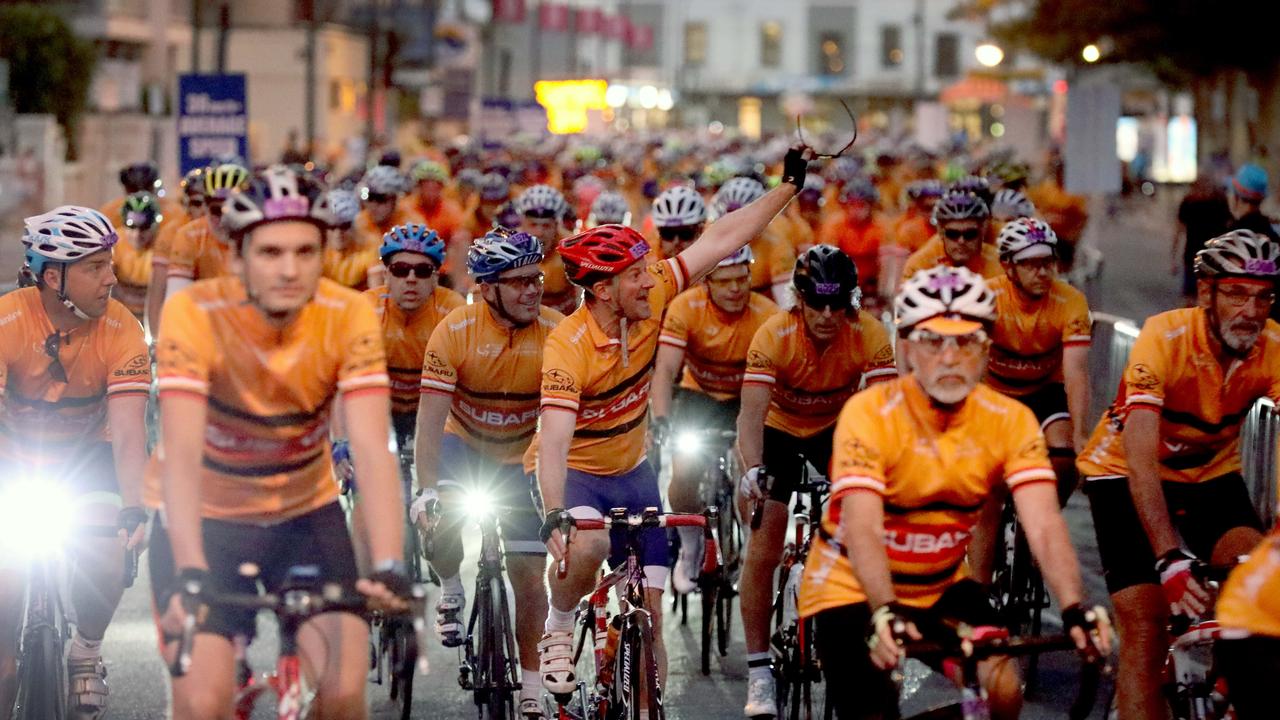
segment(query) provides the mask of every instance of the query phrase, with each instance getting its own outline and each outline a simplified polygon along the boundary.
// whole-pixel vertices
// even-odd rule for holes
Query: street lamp
[[[990,41],[986,41],[975,47],[975,56],[978,62],[982,65],[989,68],[994,67],[1000,64],[1004,57],[1004,53],[1001,48]]]
[[[1101,51],[1097,45],[1093,44],[1089,44],[1084,47],[1082,51],[1082,57],[1086,63],[1095,63],[1101,58]]]

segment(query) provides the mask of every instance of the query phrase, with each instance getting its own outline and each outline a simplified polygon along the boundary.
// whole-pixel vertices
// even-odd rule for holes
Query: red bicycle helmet
[[[616,224],[607,224],[586,230],[560,242],[558,248],[565,265],[566,273],[570,281],[586,287],[603,278],[616,276],[633,264],[643,259],[650,251],[649,245],[640,233],[629,227]]]

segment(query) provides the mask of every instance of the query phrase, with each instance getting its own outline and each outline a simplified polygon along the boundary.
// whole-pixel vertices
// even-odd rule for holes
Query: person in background
[[[1187,303],[1192,302],[1195,294],[1194,258],[1207,241],[1224,233],[1234,220],[1225,191],[1206,174],[1200,174],[1178,207],[1176,228],[1172,239],[1171,256],[1171,274],[1182,276],[1181,293]]]
[[[1263,214],[1260,207],[1268,194],[1269,186],[1269,178],[1267,172],[1260,166],[1249,163],[1240,167],[1231,181],[1230,186],[1229,204],[1234,221],[1228,229],[1232,230],[1247,229],[1270,238],[1274,242],[1280,242],[1280,234],[1276,230],[1274,220]]]
[[[355,228],[364,246],[377,247],[381,244],[383,236],[396,226],[422,222],[421,216],[416,212],[400,205],[400,199],[407,190],[407,182],[403,174],[394,167],[380,164],[369,169],[362,178],[360,184],[360,195],[363,207],[355,222]]]
[[[876,286],[879,268],[878,260],[879,248],[891,240],[887,225],[876,212],[880,197],[878,190],[871,180],[865,177],[856,177],[845,184],[838,196],[839,208],[824,221],[818,233],[818,243],[840,248],[856,264],[864,291],[869,295],[873,293]]]
[[[896,243],[910,253],[914,252],[924,245],[935,233],[931,221],[932,209],[944,192],[944,185],[937,179],[923,179],[910,182],[904,189],[907,201],[904,211],[892,227],[893,236]]]
[[[331,190],[327,195],[332,225],[328,228],[323,255],[323,276],[346,287],[361,290],[381,285],[385,277],[385,265],[379,260],[378,246],[367,243],[366,238],[353,227],[361,211],[361,202],[354,190]]]
[[[152,275],[152,248],[164,220],[157,197],[145,191],[128,196],[122,209],[123,242],[117,242],[112,249],[114,267],[117,277],[117,282],[112,291],[112,295],[123,304],[141,322],[144,316],[148,289]]]

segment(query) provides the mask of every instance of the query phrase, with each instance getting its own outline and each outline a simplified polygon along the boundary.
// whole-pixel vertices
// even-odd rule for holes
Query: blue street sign
[[[217,159],[239,158],[243,164],[248,161],[246,78],[243,74],[209,75],[184,74],[179,77],[179,109],[177,134],[179,146],[179,159],[182,174],[207,165]]]

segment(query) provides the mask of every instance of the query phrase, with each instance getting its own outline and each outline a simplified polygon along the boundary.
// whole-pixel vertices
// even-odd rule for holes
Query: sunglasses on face
[[[979,238],[981,233],[980,229],[967,229],[963,230],[955,229],[944,229],[944,235],[947,239],[956,240],[964,239],[965,240],[973,240]]]
[[[61,340],[60,334],[56,332],[47,337],[44,343],[44,351],[52,360],[49,370],[50,375],[58,382],[66,383],[68,379],[65,368],[61,362],[59,352]]]
[[[399,262],[393,262],[388,266],[388,270],[392,276],[403,279],[408,277],[412,273],[416,278],[423,279],[430,278],[436,271],[435,266],[428,263],[414,264]]]
[[[368,202],[373,203],[382,204],[392,202],[396,199],[396,195],[373,193],[369,193],[366,198]]]
[[[685,242],[694,240],[697,236],[699,228],[695,226],[685,226],[681,227],[673,227],[659,228],[658,231],[660,238],[667,241],[680,241]]]
[[[200,196],[188,196],[186,203],[189,208],[202,208],[206,203],[204,198]]]
[[[558,213],[552,209],[538,208],[528,210],[523,213],[524,217],[529,219],[548,220],[553,220],[558,218]]]
[[[522,291],[529,288],[540,287],[544,284],[544,274],[540,272],[535,274],[520,276],[495,279],[495,283],[502,286],[516,289]]]

